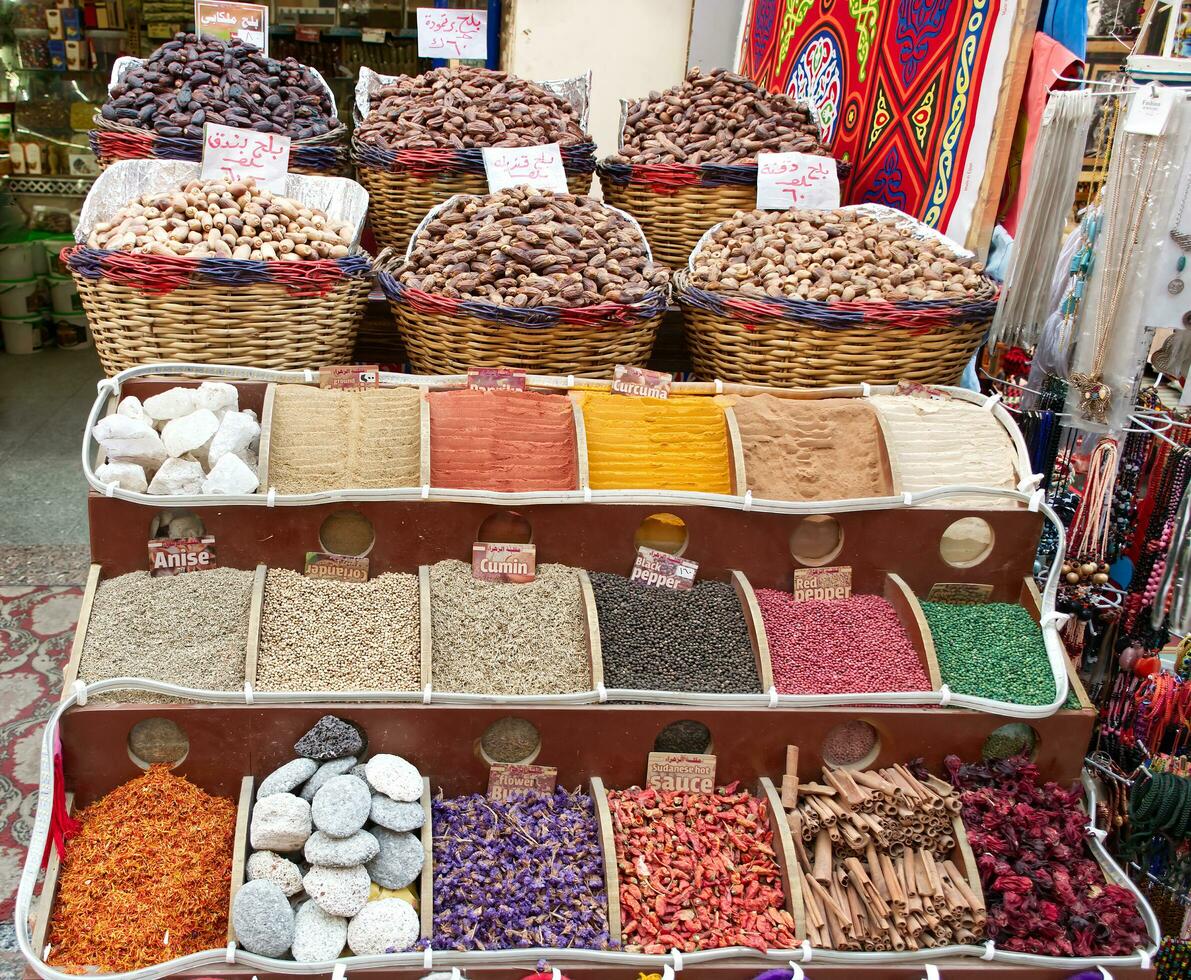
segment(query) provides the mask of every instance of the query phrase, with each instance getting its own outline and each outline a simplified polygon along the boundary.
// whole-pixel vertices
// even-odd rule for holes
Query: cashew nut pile
[[[89,247],[158,255],[292,261],[341,258],[348,255],[356,229],[348,222],[332,219],[321,211],[257,188],[254,179],[237,181],[215,180],[186,182],[176,191],[144,195],[118,211],[110,220],[96,223],[87,243]]]
[[[699,68],[692,68],[682,83],[661,93],[651,92],[648,98],[629,103],[620,150],[608,158],[611,162],[644,164],[677,163],[754,164],[757,152],[800,152],[829,156],[831,152],[819,142],[819,129],[808,107],[785,93],[769,93],[748,78],[719,68],[706,75]]]
[[[291,57],[281,60],[267,58],[259,49],[236,38],[226,42],[211,37],[180,33],[156,50],[144,63],[129,69],[112,89],[101,111],[102,118],[155,131],[159,136],[201,138],[205,122],[292,136],[296,139],[315,137],[337,129],[343,124],[335,117],[328,89],[311,70]]]
[[[690,284],[707,289],[734,289],[746,294],[833,302],[862,301],[953,300],[989,297],[996,287],[983,274],[983,265],[971,257],[958,256],[946,243],[934,238],[914,238],[894,220],[846,210],[790,212],[740,212],[717,228],[695,257]]]
[[[650,261],[641,231],[625,217],[588,197],[554,194],[519,187],[484,196],[465,197],[437,214],[418,237],[407,264],[399,270],[399,281],[409,287],[454,298],[475,299],[516,307],[551,306],[576,307],[606,302],[635,303],[668,281],[668,270]]]
[[[502,72],[481,68],[440,68],[415,77],[403,77],[372,94],[369,117],[356,129],[356,138],[367,144],[393,149],[424,148],[472,148],[490,146],[532,146],[558,142],[563,147],[589,139],[581,128],[578,112],[570,102],[537,84]]]

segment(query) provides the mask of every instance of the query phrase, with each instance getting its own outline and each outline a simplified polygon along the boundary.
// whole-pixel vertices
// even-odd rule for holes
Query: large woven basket
[[[396,278],[405,253],[390,249],[377,256],[378,280],[387,297],[410,363],[417,374],[459,374],[475,367],[512,367],[543,374],[610,376],[616,364],[646,365],[668,303],[668,290],[656,290],[636,304],[603,303],[595,306],[572,308],[542,307],[511,307],[476,301],[463,301],[402,286]]]
[[[955,384],[987,332],[996,308],[996,295],[964,302],[938,301],[829,303],[781,298],[758,298],[727,290],[707,290],[691,286],[686,270],[674,276],[674,292],[683,313],[683,323],[695,372],[700,378],[785,387],[822,387],[860,383],[891,384],[903,379],[928,384]]]
[[[706,164],[694,166],[686,164],[633,165],[602,161],[597,168],[605,201],[633,215],[641,225],[659,261],[676,269],[685,265],[689,255],[707,229],[729,218],[737,211],[751,211],[756,207],[757,175],[756,166]],[[849,163],[836,161],[841,181],[848,174]]]
[[[106,120],[97,114],[94,121],[96,128],[88,133],[90,145],[102,169],[119,160],[140,159],[162,159],[200,162],[202,158],[202,140],[198,138],[162,136],[152,131]],[[347,127],[341,127],[335,131],[315,137],[291,141],[289,171],[294,173],[335,176],[350,176],[350,164]]]
[[[354,140],[351,148],[358,180],[369,192],[369,217],[378,248],[389,247],[404,249],[410,237],[426,213],[455,194],[486,194],[488,190],[481,149],[453,150],[433,149],[392,151]],[[570,193],[579,195],[589,193],[595,167],[594,144],[586,142],[560,148]]]
[[[62,256],[77,285],[101,364],[108,375],[139,364],[178,362],[229,364],[286,370],[349,362],[371,285],[372,262],[364,253],[341,259],[289,263],[223,259],[193,259],[116,252],[76,245],[63,250]]]

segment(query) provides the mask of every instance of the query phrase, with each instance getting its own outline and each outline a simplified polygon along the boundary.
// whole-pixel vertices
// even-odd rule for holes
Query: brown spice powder
[[[733,406],[741,437],[748,486],[757,497],[795,501],[835,500],[892,495],[892,485],[881,451],[883,439],[875,411],[862,400],[838,398],[792,399],[763,394],[738,398]]]

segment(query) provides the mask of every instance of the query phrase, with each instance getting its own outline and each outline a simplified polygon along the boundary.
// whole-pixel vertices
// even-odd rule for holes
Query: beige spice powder
[[[762,394],[738,398],[733,406],[741,438],[748,487],[757,497],[780,500],[801,501],[834,500],[887,496],[894,491],[882,454],[882,436],[875,411],[861,400],[836,398],[812,399],[792,399]]]
[[[280,384],[275,389],[270,433],[268,482],[278,493],[306,493],[336,489],[406,487],[418,485],[420,473],[420,394],[415,388],[377,388],[351,392],[294,384]]]

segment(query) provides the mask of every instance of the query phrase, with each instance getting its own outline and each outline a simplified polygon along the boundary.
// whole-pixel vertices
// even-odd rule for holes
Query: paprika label
[[[557,776],[557,768],[544,766],[495,763],[491,767],[486,796],[495,801],[507,801],[529,792],[536,792],[548,794],[554,792]]]
[[[797,602],[816,600],[820,601],[841,600],[850,598],[852,591],[852,570],[850,566],[825,566],[810,568],[795,568],[794,573],[793,598]]]
[[[646,773],[646,786],[657,790],[691,792],[703,794],[713,794],[715,786],[716,760],[715,755],[671,752],[649,752]]]

